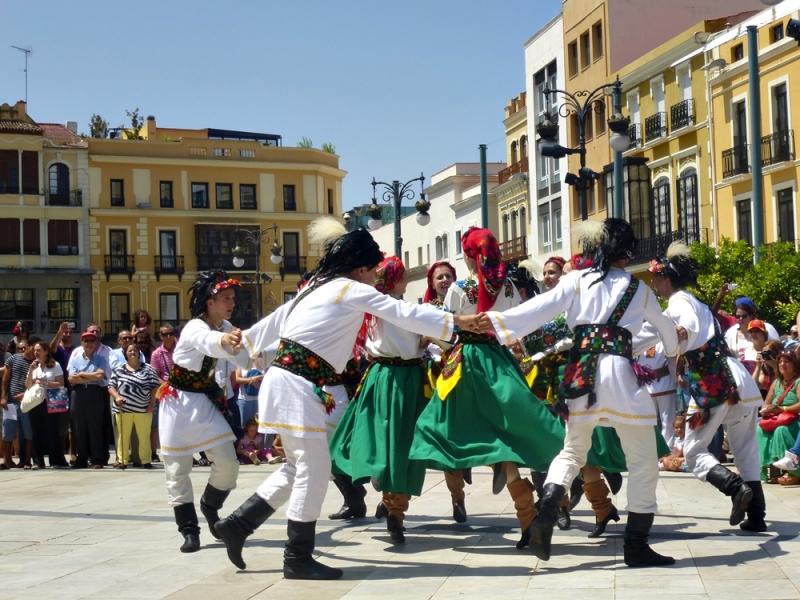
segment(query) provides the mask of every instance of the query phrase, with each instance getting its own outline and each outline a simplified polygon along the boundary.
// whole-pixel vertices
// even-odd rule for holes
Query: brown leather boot
[[[604,532],[608,523],[612,520],[619,522],[620,518],[616,508],[609,497],[610,491],[603,479],[593,482],[586,482],[583,486],[584,495],[590,503],[595,514],[596,521],[594,529],[589,535],[590,538],[600,537]]]
[[[525,548],[529,542],[529,526],[537,516],[538,512],[534,504],[533,495],[534,485],[526,478],[522,478],[513,481],[507,484],[507,488],[514,502],[517,517],[520,523],[522,534],[520,539],[516,546],[519,550]]]
[[[383,503],[388,512],[387,519],[387,529],[393,542],[397,544],[404,544],[405,540],[403,523],[405,514],[408,509],[410,496],[406,494],[388,492],[384,492],[383,497]]]
[[[465,495],[464,491],[465,483],[463,471],[446,472],[444,474],[446,484],[451,495],[453,510],[453,520],[459,523],[464,523],[467,519],[467,515],[465,507]]]

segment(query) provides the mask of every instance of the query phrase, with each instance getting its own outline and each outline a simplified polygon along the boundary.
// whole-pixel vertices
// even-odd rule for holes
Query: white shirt
[[[637,362],[642,365],[655,371],[660,369],[668,365],[668,360],[664,352],[663,344],[660,342],[655,345],[652,352],[652,356],[648,356],[648,353],[643,353],[637,357]],[[647,389],[650,394],[657,394],[676,390],[676,382],[671,373],[667,373],[656,380],[645,384]]]
[[[739,331],[739,324],[737,323],[728,329],[724,335],[726,342],[731,350],[738,359],[742,361],[756,361],[758,357],[758,353],[753,346],[752,342],[745,337],[744,333]],[[770,323],[764,322],[766,327],[768,340],[780,340],[780,337],[776,329]]]
[[[471,274],[468,278],[454,282],[449,288],[444,300],[445,309],[455,314],[462,315],[470,315],[477,314],[477,288],[479,284],[476,277]],[[493,309],[499,311],[507,310],[520,304],[521,298],[515,286],[508,279],[495,299]],[[475,289],[474,294],[467,291],[471,289]]]
[[[421,336],[403,329],[382,319],[378,319],[373,329],[370,330],[365,345],[367,352],[370,356],[393,358],[398,357],[404,360],[409,360],[421,357],[424,349],[420,347]]]
[[[45,383],[43,383],[43,387],[47,387],[47,383],[53,382],[58,377],[63,375],[63,370],[59,363],[55,361],[55,365],[51,367],[40,366],[33,370],[32,375],[32,381],[36,381],[38,379],[45,379]]]
[[[250,359],[245,351],[239,352],[234,358],[222,345],[223,334],[232,330],[233,326],[227,321],[223,321],[221,331],[214,330],[203,319],[192,319],[185,326],[173,352],[173,363],[182,367],[196,372],[200,371],[205,356],[229,360],[246,369]],[[228,368],[218,361],[217,370]]]

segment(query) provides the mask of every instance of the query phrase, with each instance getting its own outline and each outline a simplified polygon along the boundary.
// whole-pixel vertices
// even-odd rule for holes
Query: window
[[[78,232],[78,220],[56,220],[52,219],[48,221],[48,254],[53,255],[78,255],[79,251]]]
[[[430,244],[426,244],[426,264],[430,264],[431,261],[430,256]]]
[[[461,238],[462,234],[461,230],[456,230],[454,239],[455,243],[455,256],[461,256],[462,254]]]
[[[695,168],[688,168],[680,176],[678,180],[678,216],[680,233],[685,241],[689,242],[699,241],[699,212],[697,188],[697,173]]]
[[[296,211],[295,185],[283,185],[283,205],[284,211]]]
[[[633,228],[637,238],[641,241],[652,237],[652,224],[650,171],[643,159],[629,159],[625,160],[623,171],[623,180],[625,184],[624,199],[627,219]]]
[[[653,201],[654,225],[655,229],[654,234],[657,236],[667,236],[671,231],[671,223],[670,182],[667,177],[660,177],[654,184],[652,189]]]
[[[67,165],[62,163],[53,163],[48,170],[48,204],[53,205],[69,205],[69,169]]]
[[[179,293],[160,293],[159,298],[159,305],[160,309],[159,316],[160,320],[159,327],[169,323],[175,328],[180,327],[179,316]]]
[[[239,153],[240,158],[254,158],[255,156],[255,150],[251,149],[241,149],[240,148]]]
[[[254,248],[243,243],[237,231],[241,229],[251,231],[257,236],[258,230],[251,227],[243,227],[219,225],[195,225],[195,248],[198,266],[198,270],[219,269],[232,269],[232,250],[239,244],[245,249],[242,257],[245,261],[242,267],[236,270],[251,271],[256,269],[256,256]]]
[[[444,259],[448,259],[449,255],[448,246],[448,236],[445,232],[442,236],[442,255]]]
[[[203,147],[190,147],[189,150],[189,155],[192,156],[206,156],[207,154],[207,149]]]
[[[0,254],[11,255],[19,255],[21,247],[20,230],[20,223],[19,219],[0,219]]]
[[[216,209],[233,209],[232,190],[232,185],[225,183],[218,183],[216,186]]]
[[[509,213],[505,212],[502,216],[502,241],[506,242],[510,240],[509,233]]]
[[[561,199],[556,199],[551,202],[552,212],[552,217],[555,235],[555,250],[558,250],[562,248],[563,240],[561,214]]]
[[[599,21],[592,26],[592,39],[593,59],[597,60],[603,56],[603,31],[602,22]]]
[[[107,333],[114,334],[124,329],[129,327],[132,321],[130,307],[130,296],[126,293],[113,293],[109,295],[109,303],[111,320],[107,323],[105,328]]]
[[[65,321],[77,322],[79,313],[78,307],[79,288],[56,288],[47,290],[47,315],[49,320],[58,322]],[[53,329],[52,325],[49,329]]]
[[[297,295],[297,292],[286,292],[286,291],[283,293],[284,303],[294,299]]]
[[[282,236],[283,246],[283,266],[286,271],[292,273],[300,273],[304,270],[301,266],[300,247],[300,234],[297,232],[283,232]]]
[[[785,188],[777,191],[777,218],[779,231],[778,232],[778,239],[786,242],[795,243],[795,234],[793,202],[793,188]]]
[[[744,47],[742,42],[732,47],[731,52],[731,62],[736,62],[740,60],[743,60],[744,56]]]
[[[568,73],[569,77],[573,77],[577,75],[578,71],[578,51],[577,42],[573,40],[568,46],[568,51],[567,55],[568,61]]]
[[[231,157],[231,152],[230,148],[217,147],[213,149],[213,157]]]
[[[39,175],[38,152],[34,151],[22,151],[22,194],[40,194],[39,179]]]
[[[240,192],[240,209],[245,210],[257,210],[256,193],[256,186],[253,184],[240,184],[239,188]]]
[[[208,183],[202,182],[193,182],[191,186],[192,208],[209,208],[208,187]]]
[[[539,239],[540,249],[544,253],[552,251],[551,222],[550,207],[548,203],[539,206]]]
[[[590,140],[594,137],[593,110],[590,110],[586,112],[584,120],[584,135],[586,140]]]
[[[751,200],[749,199],[740,200],[736,202],[736,212],[738,239],[746,241],[750,245],[752,245],[752,211]]]
[[[510,148],[510,166],[516,163],[518,159],[518,149],[517,151],[518,145],[516,140],[511,143]]]
[[[160,206],[163,208],[174,208],[173,187],[173,181],[160,181]]]
[[[18,321],[22,321],[27,324],[29,330],[33,329],[33,321],[35,317],[34,302],[34,289],[20,289],[0,288],[0,332],[9,333]]]
[[[39,255],[41,251],[39,221],[38,219],[23,219],[23,254],[28,255]]]
[[[335,207],[333,189],[327,188],[327,213],[332,215],[335,211]]]
[[[410,258],[409,251],[405,251],[404,254],[404,265],[408,265],[409,263]]]
[[[596,135],[600,135],[605,133],[606,127],[606,102],[602,98],[596,106],[596,111],[597,117],[595,123],[595,131]]]
[[[111,206],[115,206],[124,207],[124,180],[120,179],[110,179],[110,200]]]
[[[522,161],[527,159],[528,155],[528,151],[527,136],[523,135],[520,140],[520,146],[519,144],[520,154],[520,160]]]
[[[783,23],[779,23],[770,29],[770,40],[772,44],[784,38],[784,27]]]
[[[0,193],[18,193],[19,189],[19,176],[18,153],[16,150],[0,150]]]
[[[125,257],[127,254],[127,231],[123,229],[111,229],[109,232],[109,248],[111,256],[120,256]]]
[[[438,261],[442,260],[443,256],[442,247],[442,236],[435,236],[435,260]]]
[[[177,232],[173,230],[159,230],[159,245],[158,266],[162,272],[175,272],[178,266],[178,262],[176,258],[177,254]]]
[[[420,247],[418,247],[418,251],[417,255],[418,261],[417,266],[423,265],[423,249],[420,245]]]
[[[580,39],[580,48],[581,68],[582,70],[587,69],[590,65],[591,61],[590,56],[590,35],[588,31],[581,34]]]

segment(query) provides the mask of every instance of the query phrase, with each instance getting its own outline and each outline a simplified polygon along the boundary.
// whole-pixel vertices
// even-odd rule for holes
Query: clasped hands
[[[233,330],[224,334],[221,341],[222,345],[227,347],[227,348],[233,355],[237,355],[241,349],[243,344],[242,330],[238,328],[234,328]]]
[[[455,325],[462,330],[464,330],[476,333],[494,333],[494,329],[491,320],[487,314],[484,312],[473,315],[456,315],[454,318]]]

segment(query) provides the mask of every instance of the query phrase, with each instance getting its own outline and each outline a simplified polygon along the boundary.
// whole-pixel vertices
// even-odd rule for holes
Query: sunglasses
[[[162,337],[174,337],[176,333],[172,332],[163,332],[159,334]]]
[[[17,346],[17,352],[26,352],[28,349],[28,347],[24,346]]]
[[[750,315],[746,314],[736,314],[735,317],[738,320],[744,319],[750,317]]]

